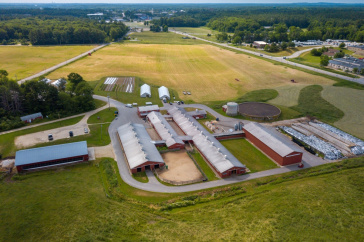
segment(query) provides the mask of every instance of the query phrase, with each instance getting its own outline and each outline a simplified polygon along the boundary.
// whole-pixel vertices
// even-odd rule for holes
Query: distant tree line
[[[68,75],[68,79],[67,86],[65,78],[59,87],[45,83],[44,81],[38,80],[28,81],[20,85],[13,80],[8,79],[8,73],[4,70],[0,70],[0,131],[7,130],[23,126],[24,124],[19,117],[29,114],[40,112],[42,112],[43,116],[49,116],[50,118],[67,116],[92,110],[95,108],[95,103],[93,97],[92,98],[93,91],[92,87],[77,73],[72,73]]]
[[[24,44],[29,42],[33,45],[44,45],[67,44],[92,44],[112,41],[120,38],[127,33],[128,27],[121,23],[106,23],[103,21],[99,21],[70,17],[50,17],[48,18],[31,17],[27,18],[22,18],[0,21],[0,44],[12,44],[19,41]]]

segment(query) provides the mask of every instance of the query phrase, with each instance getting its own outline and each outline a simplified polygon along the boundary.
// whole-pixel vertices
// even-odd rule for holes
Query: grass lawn
[[[191,27],[178,27],[172,28],[174,27],[170,28],[170,29],[182,32],[204,39],[217,42],[216,37],[216,35],[220,33],[219,31],[213,30],[207,27],[199,27],[195,28]],[[209,34],[212,36],[207,36],[207,34]]]
[[[44,47],[36,46],[38,47],[30,46],[0,46],[0,63],[1,69],[7,70],[11,79],[21,79],[35,74],[48,68],[67,60],[94,48],[96,46],[86,45],[78,46],[50,46]],[[66,77],[69,73],[67,75],[55,77],[55,78]]]
[[[94,114],[88,118],[87,122],[88,124],[92,124],[103,123],[112,122],[115,118],[114,112],[117,111],[117,108],[113,107],[109,108],[111,109],[107,108],[99,112]],[[99,120],[98,118],[99,116]]]
[[[364,139],[364,94],[364,90],[354,90],[350,88],[329,86],[325,86],[321,94],[323,98],[344,112],[344,117],[334,123],[335,126],[349,133],[362,139]]]
[[[205,44],[192,45],[170,44],[144,44],[129,43],[125,44],[112,44],[93,54],[92,58],[85,58],[59,69],[47,76],[53,78],[66,75],[71,72],[77,72],[89,81],[96,81],[109,76],[137,76],[144,82],[158,86],[164,85],[180,94],[180,98],[184,100],[190,100],[198,102],[235,99],[250,91],[262,89],[273,89],[279,86],[286,85],[293,79],[302,84],[334,84],[332,80],[319,76],[310,74],[302,71],[279,65],[243,54],[237,54],[231,51]],[[185,96],[180,93],[186,90],[190,90],[192,95]],[[178,36],[172,32],[167,35]],[[97,86],[95,93],[98,93]]]
[[[246,46],[234,46],[236,47],[248,50],[253,51],[267,55],[273,56],[276,57],[281,57],[286,56],[288,57],[298,51],[304,50],[307,49],[312,48],[312,46],[298,47],[292,48],[288,48],[285,50],[281,50],[277,52],[269,52],[259,49],[253,48]]]
[[[148,183],[149,181],[149,180],[145,172],[146,171],[142,172],[135,173],[132,175],[134,179],[140,182],[144,183]]]
[[[96,105],[95,109],[97,109],[106,105],[108,103],[97,99],[94,99],[95,103],[95,107]]]
[[[300,92],[303,88],[307,86],[307,85],[297,83],[293,83],[285,86],[277,87],[276,89],[278,92],[278,96],[275,98],[268,101],[268,103],[275,105],[280,105],[288,107],[298,105],[298,100]]]
[[[241,163],[245,165],[249,168],[251,172],[256,172],[275,168],[279,168],[276,164],[250,143],[245,139],[236,139],[234,140],[226,140],[220,141]]]
[[[14,156],[16,151],[16,148],[14,143],[15,137],[23,135],[51,129],[67,126],[75,124],[79,122],[84,116],[80,116],[80,117],[71,118],[66,120],[61,121],[36,127],[18,131],[6,134],[0,135],[0,154],[4,157],[10,156]]]
[[[290,61],[298,63],[303,64],[328,71],[338,74],[347,76],[355,78],[358,76],[352,74],[330,68],[321,67],[320,64],[321,58],[318,56],[312,56],[310,52],[307,52],[302,54],[297,58],[289,59]],[[345,49],[344,48],[344,52],[347,54],[352,54],[353,52],[349,50]],[[336,48],[334,49],[338,49],[340,48]]]
[[[0,182],[0,197],[4,198],[0,204],[0,216],[7,219],[0,219],[0,241],[37,241],[72,240],[83,241],[106,240],[150,240],[169,241],[177,239],[188,241],[217,240],[273,240],[338,241],[344,234],[347,241],[362,241],[364,237],[362,230],[364,226],[363,212],[364,158],[351,161],[347,161],[245,182],[229,186],[184,194],[151,193],[128,187],[116,175],[118,173],[115,162],[109,159],[98,160],[94,163],[68,167],[55,171],[44,171],[21,176],[12,182]],[[175,204],[188,206],[160,212],[159,207],[176,207]]]
[[[146,31],[142,32],[136,32],[129,35],[132,39],[133,37],[135,39],[133,40],[125,41],[125,43],[141,44],[169,44],[188,45],[200,44],[204,42],[194,39],[182,39],[182,35],[180,35],[170,32],[157,32],[159,33],[149,31]],[[136,38],[137,41],[135,41]]]
[[[206,176],[208,180],[209,181],[218,180],[221,178],[218,178],[214,171],[212,169],[207,163],[199,152],[195,150],[192,154],[191,152],[191,154],[194,159]]]

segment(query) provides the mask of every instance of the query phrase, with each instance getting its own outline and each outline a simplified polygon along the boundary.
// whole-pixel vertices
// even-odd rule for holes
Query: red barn
[[[261,150],[267,155],[275,161],[282,166],[289,165],[301,162],[303,153],[294,143],[280,136],[283,135],[262,125],[257,123],[251,122],[243,127],[245,134],[246,138]]]
[[[89,157],[88,155],[87,142],[82,140],[81,142],[77,142],[58,145],[49,146],[37,148],[22,150],[16,152],[15,165],[19,173],[20,172],[31,171],[47,169],[53,168],[58,166],[67,165],[88,161]]]
[[[154,111],[155,112],[160,112],[160,110],[158,106],[159,105],[152,105],[150,106],[141,106],[137,108],[138,116],[142,118],[144,118],[150,113]]]
[[[166,141],[166,144],[169,149],[182,149],[185,147],[183,142],[176,132],[166,120],[159,112],[152,112],[147,115],[148,122],[149,121],[158,134],[161,139]]]
[[[20,118],[22,121],[26,123],[30,123],[36,119],[43,119],[43,117],[42,113],[38,112],[40,113],[36,113],[28,115],[21,117]]]

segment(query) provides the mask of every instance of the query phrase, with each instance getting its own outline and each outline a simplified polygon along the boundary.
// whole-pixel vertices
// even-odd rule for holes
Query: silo
[[[226,114],[230,116],[236,116],[238,112],[238,104],[234,102],[228,102],[227,105],[227,109]]]

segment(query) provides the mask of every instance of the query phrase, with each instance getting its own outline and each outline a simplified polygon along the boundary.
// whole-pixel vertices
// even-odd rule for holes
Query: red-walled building
[[[40,170],[53,168],[59,166],[69,165],[77,163],[85,162],[89,159],[86,140],[85,141],[77,142],[58,145],[49,146],[37,148],[22,150],[16,152],[15,165],[19,173],[22,172]]]
[[[27,123],[31,123],[33,121],[37,119],[43,119],[43,117],[42,113],[38,112],[40,113],[36,113],[24,116],[20,118],[23,122]]]
[[[148,133],[145,128],[142,124],[133,124],[129,123],[118,127],[117,131],[119,138],[120,143],[122,147],[125,157],[131,173],[135,173],[143,171],[147,169],[153,169],[163,167],[165,164],[159,152],[156,147],[153,143]]]
[[[261,150],[267,155],[275,161],[282,166],[289,165],[301,162],[303,153],[294,143],[282,137],[280,133],[276,133],[275,131],[268,128],[262,125],[257,123],[251,122],[243,127],[245,134],[246,138]]]
[[[153,105],[149,106],[141,106],[137,108],[137,112],[139,117],[144,118],[150,113],[153,112],[160,112],[160,110],[158,106],[159,105]]]
[[[166,120],[159,112],[152,112],[147,115],[147,119],[156,131],[161,139],[166,141],[166,146],[170,149],[184,149],[185,145],[183,141],[178,135],[176,132]]]

